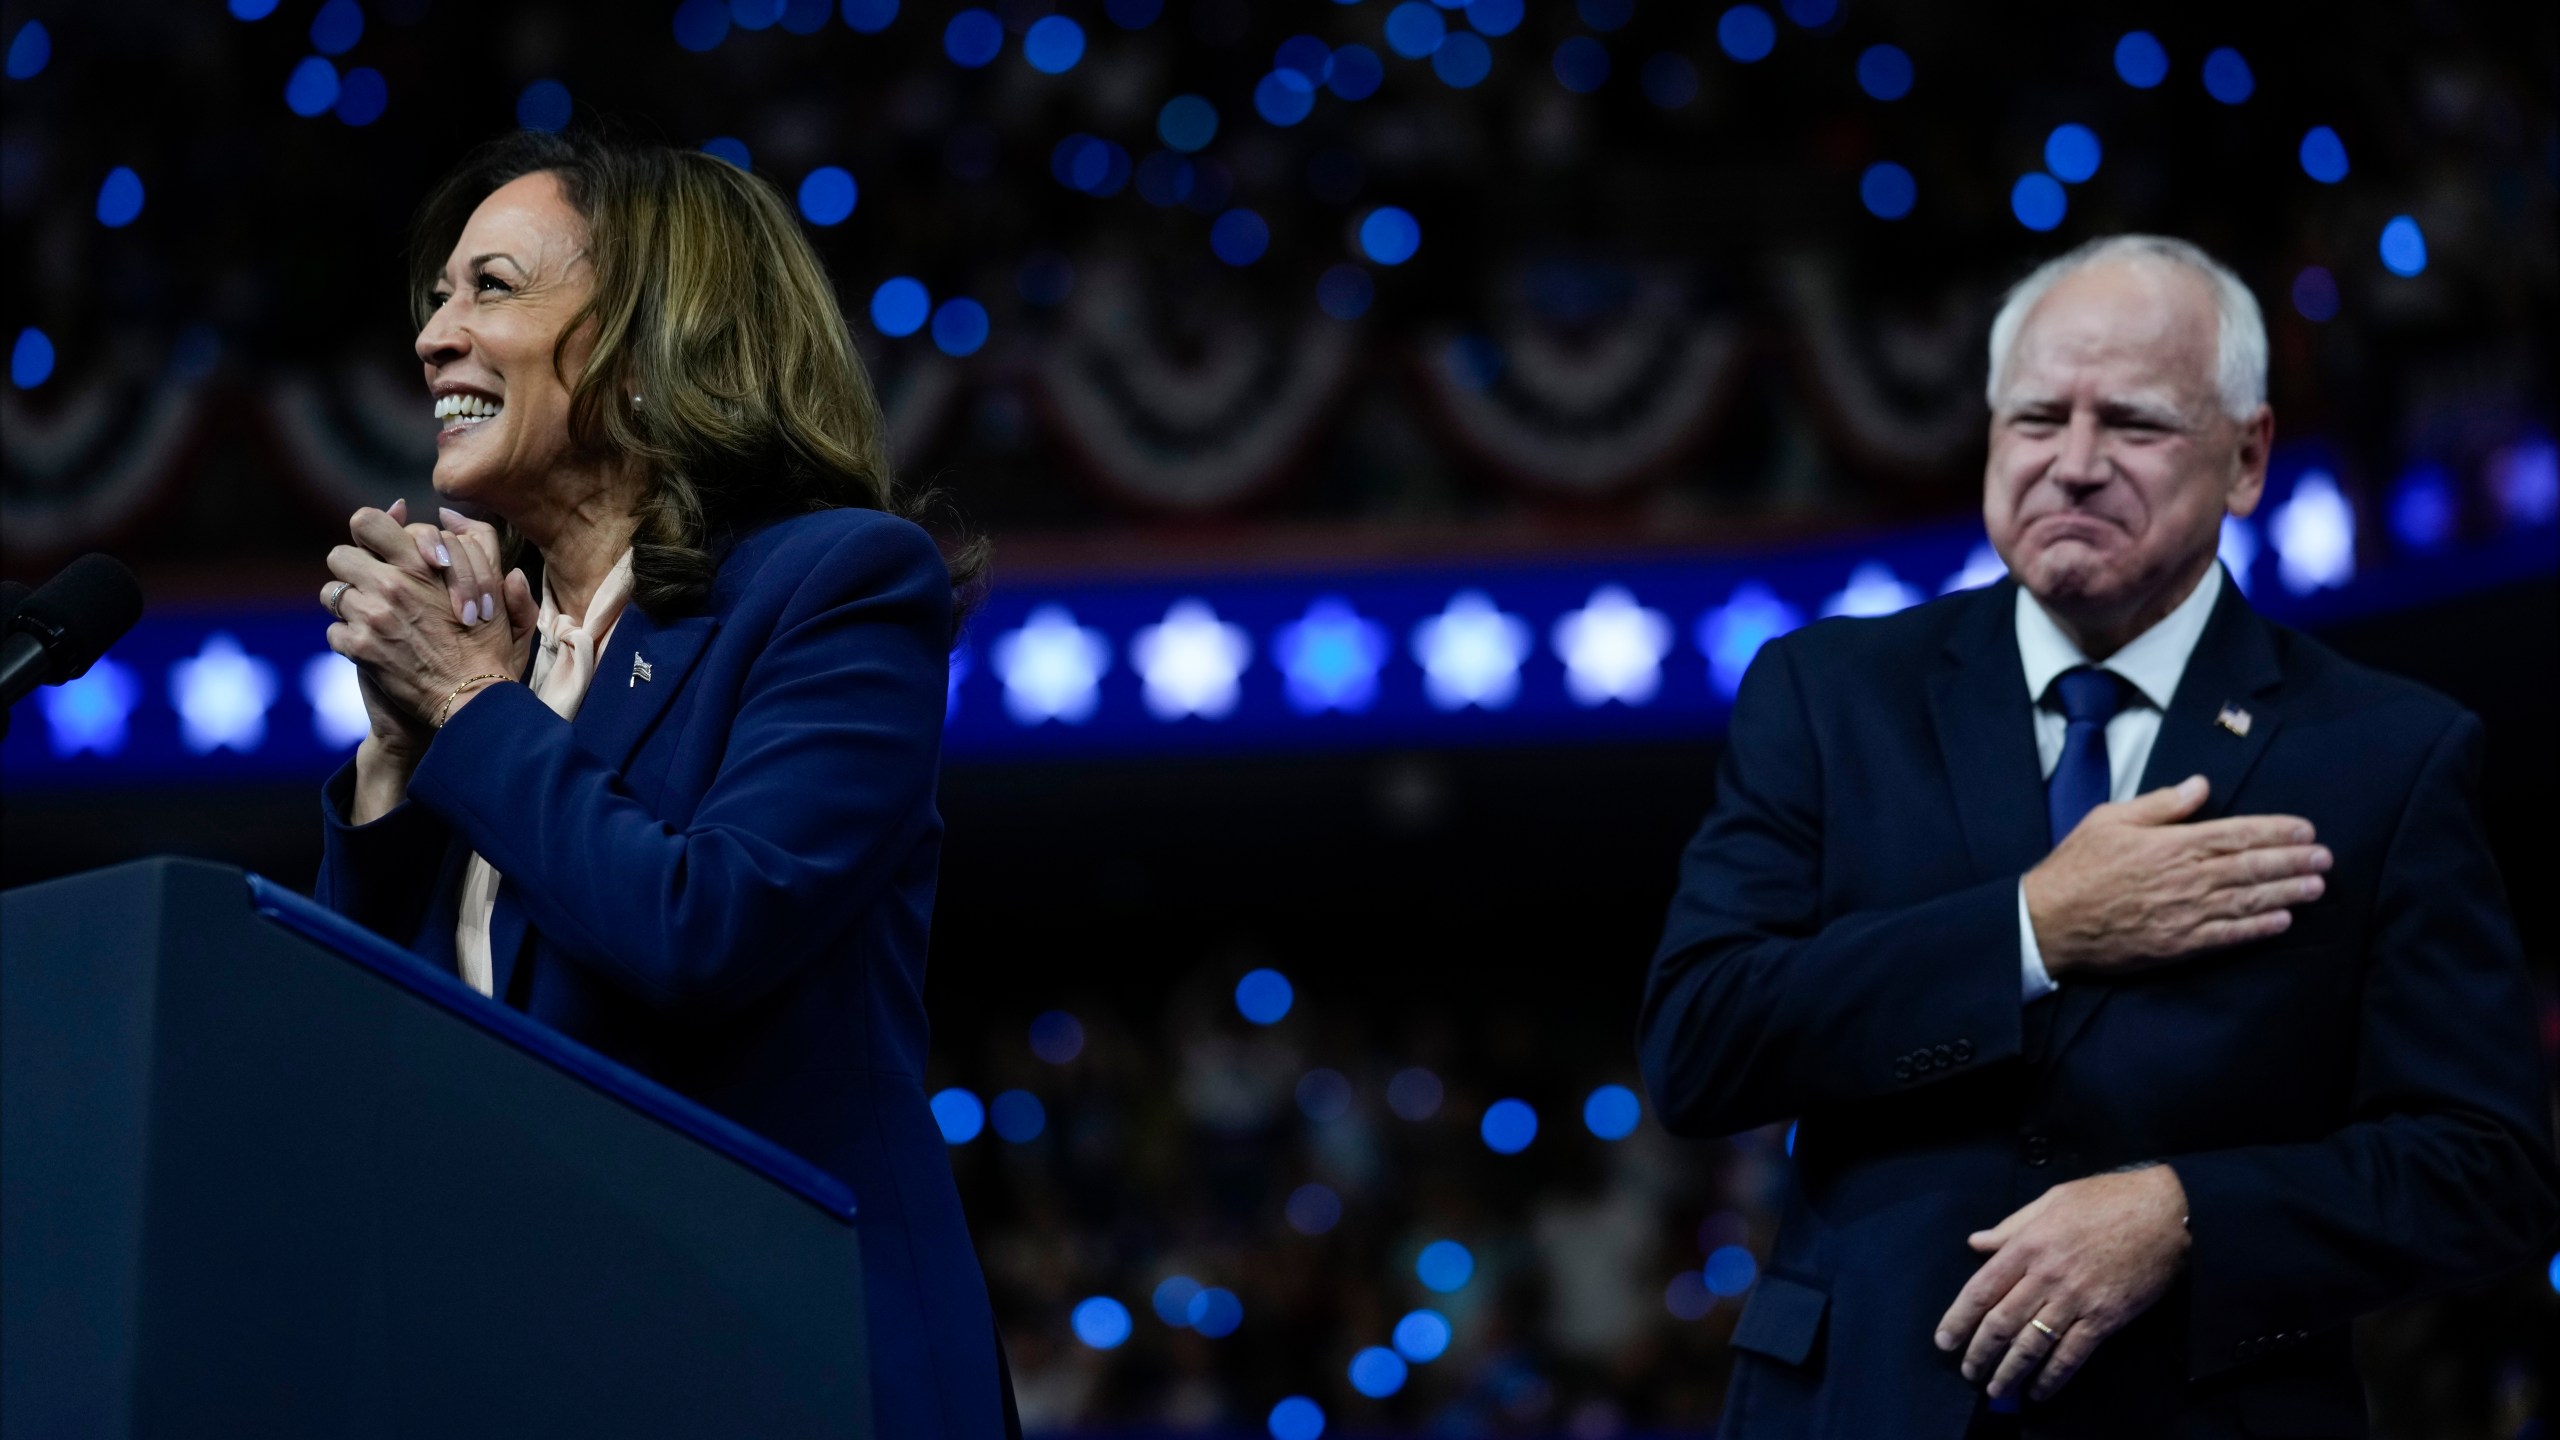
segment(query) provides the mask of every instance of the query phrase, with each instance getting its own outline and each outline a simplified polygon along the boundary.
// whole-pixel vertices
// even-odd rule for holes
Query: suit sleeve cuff
[[[2017,905],[2022,1003],[2032,1002],[2056,991],[2058,986],[2045,967],[2031,918],[2022,878],[2017,887]]]

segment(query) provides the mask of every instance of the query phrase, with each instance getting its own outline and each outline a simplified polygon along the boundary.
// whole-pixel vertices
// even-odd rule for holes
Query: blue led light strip
[[[1765,638],[1826,614],[1888,611],[2000,573],[1971,522],[1763,554],[1427,564],[1330,573],[1001,582],[955,651],[946,752],[954,761],[1681,738],[1719,734],[1742,670]],[[302,606],[158,611],[136,628],[87,679],[23,702],[0,756],[0,785],[13,792],[168,783],[317,780],[350,753],[363,728],[350,670],[322,646],[325,616]],[[2309,627],[2443,600],[2502,583],[2560,572],[2560,538],[2547,522],[2353,568],[2358,547],[2286,550],[2281,520],[2272,536],[2253,523],[2226,532],[2225,553],[2262,612]]]

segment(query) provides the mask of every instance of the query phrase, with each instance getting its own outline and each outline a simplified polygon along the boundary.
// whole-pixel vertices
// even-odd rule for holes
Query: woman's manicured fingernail
[[[435,552],[437,561],[440,566],[450,566],[451,562],[448,550],[443,544],[437,544]]]
[[[480,598],[480,609],[483,620],[494,619],[495,615],[495,608],[494,599],[490,594],[484,593]]]
[[[476,614],[476,600],[466,600],[462,608],[461,615],[462,623],[467,626],[478,624]]]
[[[1936,1346],[1943,1351],[1952,1349],[1956,1338],[1949,1332],[1941,1330],[1935,1334],[1934,1339]]]

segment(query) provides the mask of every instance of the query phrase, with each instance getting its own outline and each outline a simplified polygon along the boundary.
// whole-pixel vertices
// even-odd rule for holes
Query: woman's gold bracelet
[[[501,674],[485,673],[470,677],[454,688],[445,698],[436,711],[430,727],[439,730],[447,723],[451,709],[464,694],[484,682],[504,681],[510,677]]]

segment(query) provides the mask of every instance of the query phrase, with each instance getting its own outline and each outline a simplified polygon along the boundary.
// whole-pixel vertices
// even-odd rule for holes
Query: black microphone
[[[15,603],[7,621],[9,634],[0,644],[0,707],[10,707],[40,684],[59,684],[79,677],[141,617],[145,598],[129,569],[109,556],[94,553],[77,558],[50,581]]]

